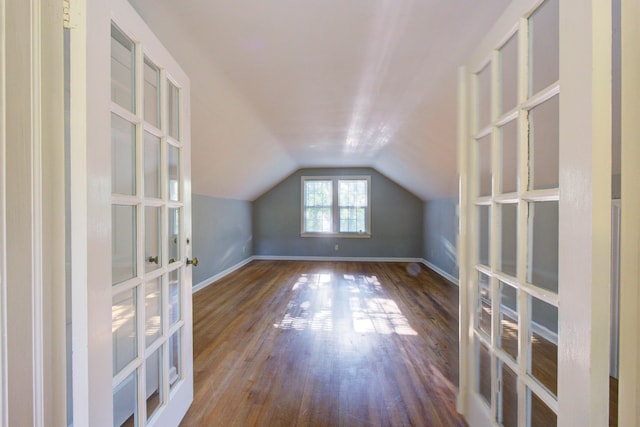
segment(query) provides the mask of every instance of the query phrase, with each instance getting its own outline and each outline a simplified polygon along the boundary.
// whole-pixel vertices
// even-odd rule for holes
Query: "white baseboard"
[[[221,279],[229,274],[246,265],[256,258],[252,256],[231,267],[230,267],[219,273],[215,274],[215,275],[200,282],[192,287],[192,293],[194,294],[199,291],[211,284]]]
[[[319,256],[271,256],[260,255],[252,257],[256,260],[271,260],[294,261],[342,261],[365,262],[420,262],[423,260],[419,258],[406,258],[384,257],[341,257]]]
[[[434,264],[430,262],[425,259],[421,259],[420,262],[421,262],[444,278],[451,282],[457,286],[459,286],[459,280],[452,275],[446,272]]]

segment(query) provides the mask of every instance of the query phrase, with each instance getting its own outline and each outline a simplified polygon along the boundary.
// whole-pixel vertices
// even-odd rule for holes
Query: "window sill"
[[[371,233],[308,233],[302,232],[301,237],[305,237],[334,238],[371,238]]]

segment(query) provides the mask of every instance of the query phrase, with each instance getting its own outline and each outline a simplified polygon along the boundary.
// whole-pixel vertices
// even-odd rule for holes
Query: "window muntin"
[[[312,177],[302,176],[302,236],[325,236],[338,235],[344,237],[370,237],[370,176],[320,177]]]

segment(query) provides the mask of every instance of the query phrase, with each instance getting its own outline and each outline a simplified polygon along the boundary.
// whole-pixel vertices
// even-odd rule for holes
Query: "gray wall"
[[[253,205],[254,255],[289,256],[375,257],[403,257],[418,258],[422,257],[423,213],[423,202],[414,195],[376,171],[369,168],[332,168],[328,169],[300,169],[257,199]],[[311,176],[325,175],[330,176],[371,175],[371,238],[307,237],[301,237],[301,179],[302,175]],[[336,244],[340,245],[338,252],[334,248]]]
[[[456,241],[458,223],[457,210],[457,198],[447,198],[443,199],[431,200],[424,202],[424,231],[423,258],[452,276],[458,279],[457,252],[457,239]]]
[[[252,255],[252,235],[251,202],[230,199],[216,198],[192,193],[192,224],[193,256],[199,258],[199,266],[193,269],[193,286],[241,262]]]

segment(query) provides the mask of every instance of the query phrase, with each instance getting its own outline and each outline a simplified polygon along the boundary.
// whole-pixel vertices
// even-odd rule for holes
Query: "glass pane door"
[[[190,367],[190,351],[186,352],[185,345],[190,343],[191,328],[183,315],[189,311],[190,276],[184,273],[186,248],[184,216],[186,205],[184,187],[184,142],[182,136],[182,88],[163,63],[154,61],[153,49],[143,41],[134,41],[114,18],[111,28],[111,121],[112,287],[113,416],[115,425],[147,426],[158,422],[167,414],[178,389],[183,386],[191,388]]]
[[[473,271],[470,275],[474,298],[472,376],[475,380],[476,399],[496,425],[513,426],[555,426],[557,421],[558,333],[558,222],[559,212],[558,149],[559,145],[558,0],[546,0],[520,19],[517,25],[476,69],[472,76],[472,131],[468,142],[471,155],[470,189],[473,208],[471,212],[473,236],[471,242]]]

